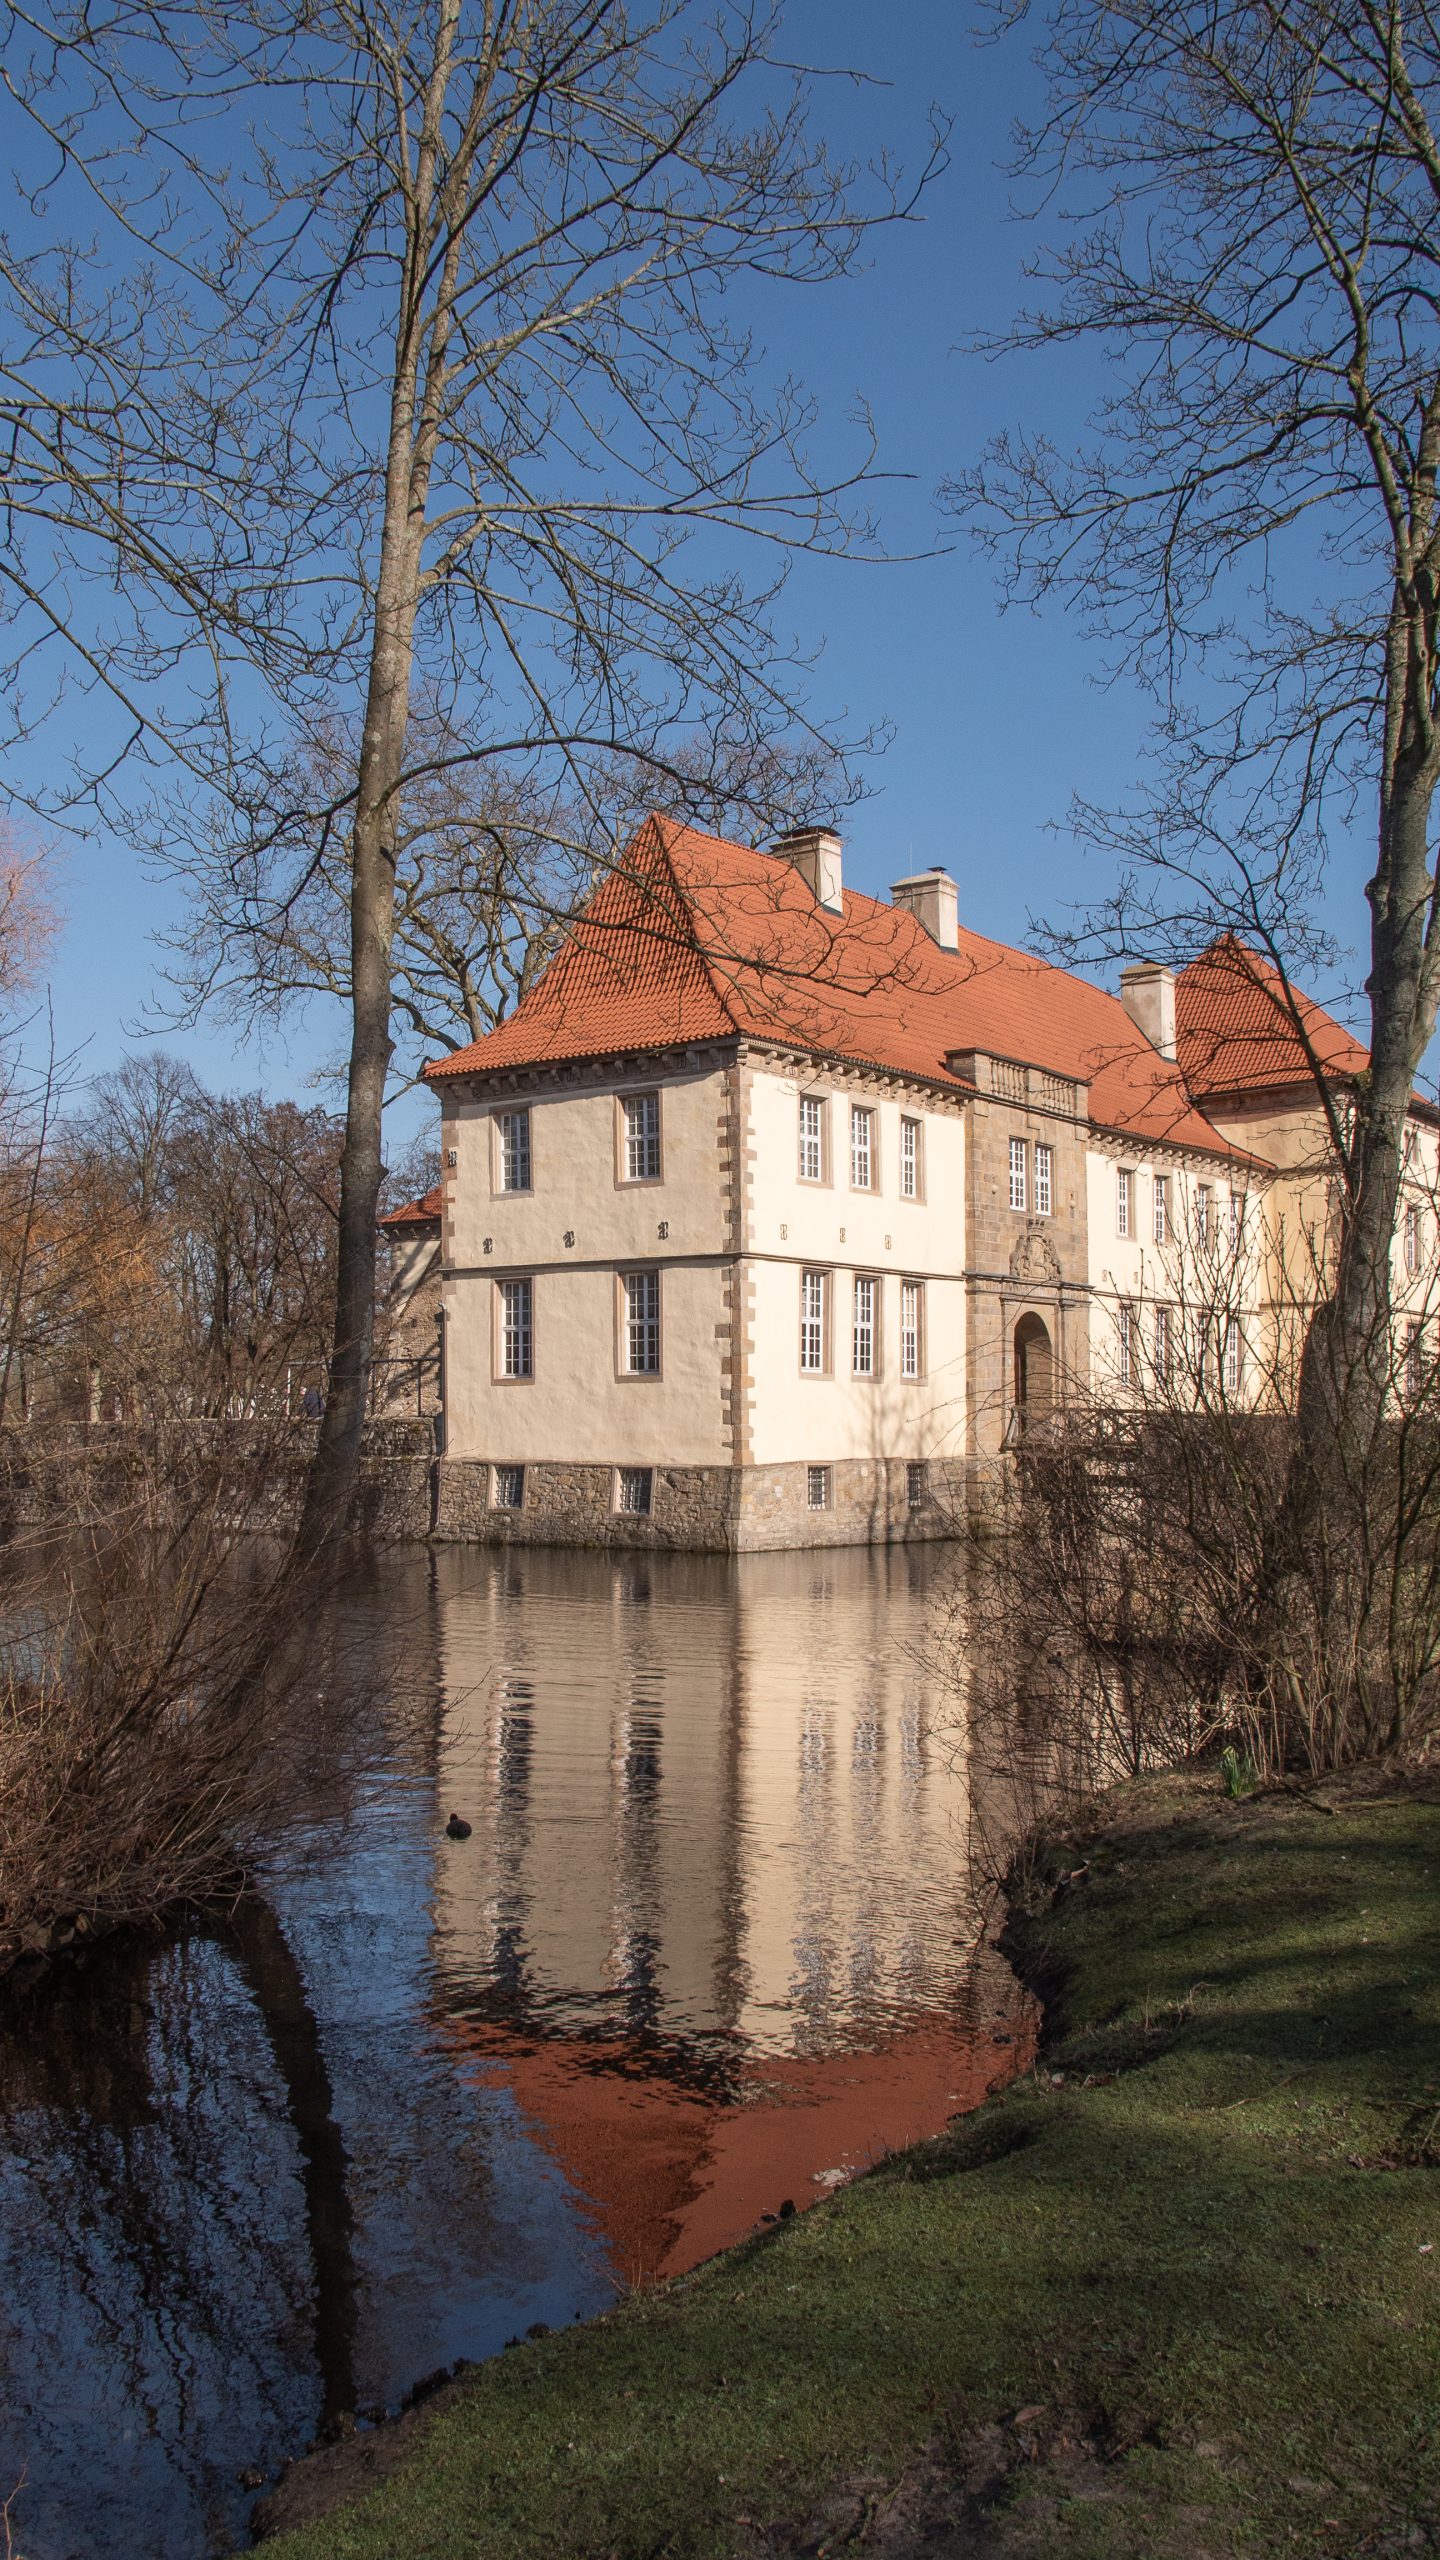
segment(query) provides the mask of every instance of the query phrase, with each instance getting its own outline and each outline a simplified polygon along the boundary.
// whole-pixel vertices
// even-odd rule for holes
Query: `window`
[[[1231,1252],[1238,1252],[1243,1239],[1245,1211],[1245,1195],[1232,1190],[1229,1194],[1228,1239]]]
[[[1407,1328],[1405,1351],[1405,1393],[1410,1402],[1415,1403],[1420,1399],[1423,1385],[1423,1332],[1419,1322],[1411,1322]]]
[[[625,1181],[632,1183],[657,1182],[661,1176],[660,1104],[658,1092],[624,1097],[623,1104]]]
[[[1212,1196],[1211,1185],[1197,1184],[1195,1194],[1195,1225],[1197,1241],[1202,1248],[1208,1247],[1211,1236],[1211,1210]]]
[[[1407,1274],[1413,1277],[1418,1273],[1420,1265],[1420,1212],[1417,1205],[1411,1204],[1406,1207],[1404,1214],[1404,1266]]]
[[[921,1122],[912,1116],[902,1115],[900,1123],[900,1187],[902,1198],[918,1199],[920,1191],[920,1162]]]
[[[813,1510],[824,1510],[830,1508],[831,1494],[831,1472],[829,1467],[824,1465],[809,1465],[807,1469],[807,1506]]]
[[[1169,1179],[1164,1175],[1158,1174],[1154,1177],[1153,1194],[1153,1224],[1154,1242],[1161,1247],[1167,1243],[1169,1234]]]
[[[872,1276],[857,1276],[854,1284],[853,1352],[853,1372],[858,1377],[873,1377],[876,1373],[876,1320],[877,1282]]]
[[[1009,1143],[1009,1194],[1011,1211],[1023,1213],[1027,1206],[1027,1181],[1026,1142],[1019,1138],[1012,1138]]]
[[[821,1097],[803,1095],[799,1103],[799,1179],[818,1183],[824,1180],[824,1103]]]
[[[828,1273],[820,1270],[804,1270],[801,1275],[800,1368],[806,1374],[820,1374],[825,1371],[828,1324]]]
[[[1034,1202],[1036,1214],[1043,1217],[1051,1216],[1053,1205],[1053,1149],[1049,1144],[1037,1143],[1035,1150],[1034,1177]]]
[[[652,1510],[653,1470],[647,1467],[622,1467],[617,1470],[616,1508],[619,1512],[634,1516],[648,1516]]]
[[[1173,1376],[1173,1334],[1171,1310],[1168,1305],[1161,1304],[1155,1310],[1154,1343],[1154,1363],[1156,1378],[1162,1384],[1170,1382]]]
[[[1129,1237],[1132,1231],[1132,1199],[1133,1175],[1129,1169],[1121,1168],[1117,1170],[1116,1208],[1117,1222],[1117,1235],[1123,1238]]]
[[[874,1114],[870,1108],[856,1105],[851,1108],[851,1186],[859,1191],[873,1188],[873,1128]]]
[[[506,1378],[530,1378],[533,1374],[533,1317],[534,1283],[530,1277],[505,1280],[500,1285],[501,1339],[501,1375]]]
[[[1127,1305],[1120,1305],[1117,1318],[1118,1344],[1118,1378],[1121,1385],[1128,1386],[1133,1380],[1134,1318],[1132,1309]]]
[[[622,1274],[623,1316],[623,1367],[630,1375],[658,1375],[660,1368],[660,1273],[654,1269]]]
[[[523,1508],[525,1471],[523,1466],[498,1465],[493,1468],[492,1498],[494,1508],[517,1510]]]
[[[500,1189],[504,1192],[527,1192],[532,1186],[530,1116],[528,1108],[498,1113]]]
[[[904,1280],[901,1285],[900,1330],[900,1356],[901,1376],[907,1379],[919,1379],[923,1373],[924,1349],[924,1284],[914,1280]]]
[[[1242,1360],[1242,1339],[1238,1319],[1230,1318],[1224,1323],[1222,1347],[1222,1379],[1224,1392],[1228,1395],[1238,1392],[1241,1382]]]
[[[928,1498],[928,1465],[922,1461],[912,1461],[907,1464],[906,1475],[907,1508],[912,1512],[923,1508]]]

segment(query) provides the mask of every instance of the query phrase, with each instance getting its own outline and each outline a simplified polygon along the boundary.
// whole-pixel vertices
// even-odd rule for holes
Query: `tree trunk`
[[[341,1158],[333,1348],[327,1396],[308,1479],[297,1545],[302,1561],[311,1558],[347,1527],[357,1486],[374,1338],[376,1226],[383,1169],[383,1106],[392,1046],[390,1028],[395,866],[395,791],[402,769],[408,718],[415,607],[414,577],[403,581],[404,558],[396,561],[393,581],[403,592],[387,604],[382,557],[382,608],[378,615],[361,757],[352,855],[351,930],[352,1028],[345,1135]]]
[[[374,1343],[376,1230],[382,1169],[383,1108],[389,1064],[398,807],[409,725],[415,627],[422,587],[428,493],[442,414],[460,244],[458,232],[447,242],[428,315],[425,300],[434,248],[441,130],[458,18],[458,0],[440,0],[430,76],[407,206],[408,248],[398,298],[383,521],[353,838],[350,912],[352,1029],[345,1138],[341,1157],[334,1348],[326,1402],[306,1489],[295,1554],[302,1565],[347,1529],[357,1487]],[[463,197],[469,167],[461,155],[449,165],[446,183]]]
[[[1341,1233],[1333,1293],[1311,1326],[1302,1366],[1299,1412],[1306,1471],[1320,1477],[1363,1464],[1385,1411],[1393,1372],[1391,1269],[1409,1103],[1435,1018],[1425,940],[1433,887],[1428,855],[1429,826],[1437,776],[1434,744],[1405,736],[1382,784],[1379,860],[1366,894],[1372,910],[1371,967],[1366,986],[1371,1012],[1370,1065],[1358,1086],[1342,1179]],[[1409,650],[1401,650],[1404,673],[1409,673]]]

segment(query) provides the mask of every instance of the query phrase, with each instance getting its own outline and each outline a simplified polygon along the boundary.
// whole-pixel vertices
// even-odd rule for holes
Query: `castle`
[[[438,1240],[442,1306],[440,1535],[741,1550],[943,1536],[1007,1452],[1069,1403],[1124,1406],[1158,1385],[1246,1404],[1282,1393],[1292,1323],[1313,1296],[1330,1234],[1332,1149],[1312,1058],[1341,1102],[1366,1052],[1315,1004],[1287,1005],[1270,964],[1227,936],[1179,975],[1152,963],[1126,969],[1118,995],[963,927],[954,882],[938,868],[896,882],[888,903],[845,888],[839,835],[816,826],[754,850],[652,816],[597,889],[541,978],[500,1027],[426,1071],[441,1108],[441,1184],[391,1221],[401,1239]],[[1424,1357],[1439,1113],[1416,1099],[1395,1282],[1405,1361]]]

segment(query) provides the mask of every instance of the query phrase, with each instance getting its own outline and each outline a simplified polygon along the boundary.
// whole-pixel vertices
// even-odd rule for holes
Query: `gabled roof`
[[[1316,1003],[1292,987],[1288,996],[1279,971],[1270,961],[1227,932],[1178,975],[1176,990],[1177,1047],[1179,1063],[1191,1092],[1202,1098],[1314,1085],[1306,1042],[1325,1076],[1343,1084],[1368,1066],[1368,1050]]]
[[[972,1090],[949,1060],[972,1049],[1023,1062],[1090,1087],[1090,1119],[1097,1128],[1228,1158],[1236,1152],[1193,1105],[1175,1063],[1164,1059],[1137,1029],[1117,997],[1032,956],[962,929],[956,952],[940,949],[908,910],[846,890],[841,915],[820,908],[800,874],[778,858],[651,816],[581,913],[559,953],[506,1022],[477,1042],[426,1068],[430,1081],[741,1036],[915,1077],[960,1093]]]
[[[419,1230],[431,1225],[439,1226],[442,1214],[442,1187],[438,1182],[427,1193],[382,1216],[378,1222],[381,1228],[392,1230],[414,1229]]]

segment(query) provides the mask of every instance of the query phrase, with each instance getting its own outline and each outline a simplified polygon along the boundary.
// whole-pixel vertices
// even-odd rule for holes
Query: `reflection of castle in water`
[[[873,2035],[897,2014],[945,2001],[962,1967],[956,1940],[964,1887],[966,1785],[947,1695],[926,1672],[923,1656],[936,1577],[953,1570],[940,1551],[768,1555],[739,1559],[559,1554],[536,1549],[445,1555],[438,1562],[440,1672],[447,1699],[439,1769],[441,1800],[472,1820],[473,1838],[443,1845],[437,1882],[437,1945],[451,1997],[514,2024],[813,2054]]]

